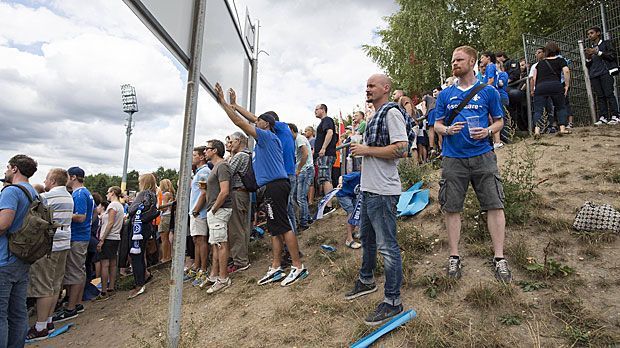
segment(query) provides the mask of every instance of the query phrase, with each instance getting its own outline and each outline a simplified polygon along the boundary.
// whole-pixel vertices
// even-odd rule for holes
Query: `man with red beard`
[[[470,46],[460,46],[453,51],[452,66],[453,75],[458,78],[458,82],[442,91],[439,95],[436,105],[436,119],[435,128],[438,133],[443,134],[443,150],[442,177],[440,181],[439,200],[445,218],[450,254],[447,276],[457,279],[461,277],[461,262],[458,249],[461,226],[461,215],[468,186],[471,182],[480,203],[481,210],[487,211],[488,229],[491,235],[495,256],[493,260],[496,278],[500,281],[507,283],[511,281],[511,274],[503,253],[505,234],[504,196],[495,153],[488,140],[495,133],[503,128],[503,112],[498,91],[491,86],[478,87],[481,82],[477,81],[474,73],[477,51]],[[473,92],[477,91],[455,117],[450,114]],[[489,114],[494,122],[489,125]]]

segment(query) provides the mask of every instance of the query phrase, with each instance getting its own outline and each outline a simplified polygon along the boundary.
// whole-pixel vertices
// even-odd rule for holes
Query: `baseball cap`
[[[259,116],[258,119],[261,119],[269,123],[269,124],[272,129],[275,127],[275,123],[276,121],[274,117],[271,113],[264,113]]]
[[[84,170],[79,167],[70,167],[67,171],[68,175],[70,176],[74,175],[78,177],[84,178],[85,176],[85,174]]]

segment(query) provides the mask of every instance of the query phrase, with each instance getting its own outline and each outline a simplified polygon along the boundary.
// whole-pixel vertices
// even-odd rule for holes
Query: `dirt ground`
[[[600,128],[579,128],[570,136],[545,136],[537,141],[530,139],[519,141],[498,151],[500,166],[510,157],[521,162],[527,149],[533,149],[538,158],[535,170],[538,201],[527,223],[507,226],[506,254],[513,270],[514,283],[505,287],[496,283],[489,265],[490,242],[461,241],[464,270],[463,279],[452,284],[444,277],[447,258],[446,236],[437,201],[439,170],[430,173],[431,204],[417,216],[399,220],[399,233],[420,233],[412,244],[417,251],[404,250],[405,276],[402,295],[405,307],[415,309],[417,318],[382,338],[376,346],[387,347],[555,347],[620,345],[620,241],[612,234],[578,235],[570,227],[577,210],[585,202],[608,203],[620,209],[620,126]],[[259,287],[256,282],[269,266],[269,249],[265,240],[252,243],[252,265],[249,270],[232,276],[232,286],[223,292],[211,295],[186,283],[183,292],[182,347],[337,347],[346,346],[372,331],[363,324],[363,318],[381,301],[383,277],[378,270],[379,292],[348,302],[342,296],[353,284],[361,259],[361,252],[344,247],[345,217],[341,209],[303,232],[300,242],[310,274],[306,280],[286,288],[276,284]],[[148,284],[144,295],[128,302],[126,292],[120,292],[112,299],[99,303],[85,303],[86,311],[73,321],[76,325],[67,333],[32,346],[43,347],[155,347],[166,346],[169,271],[162,269],[154,272],[154,281]],[[565,276],[538,276],[521,266],[526,258],[544,263],[545,256],[575,271]],[[327,242],[339,248],[335,253],[324,253],[318,246]]]

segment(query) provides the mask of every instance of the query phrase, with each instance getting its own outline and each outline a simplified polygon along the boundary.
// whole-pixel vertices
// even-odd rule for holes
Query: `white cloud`
[[[121,1],[54,0],[37,2],[31,7],[9,1],[0,2],[0,95],[4,96],[0,108],[0,160],[6,161],[17,152],[32,155],[41,165],[33,181],[40,182],[51,167],[80,165],[89,173],[104,172],[120,176],[125,146],[125,115],[121,112],[120,85],[128,82],[136,87],[140,111],[135,114],[135,127],[131,140],[130,169],[153,170],[159,166],[178,168],[183,122],[186,74],[168,52]],[[344,115],[363,102],[365,79],[379,69],[361,50],[361,44],[373,43],[373,29],[384,24],[382,18],[398,9],[394,2],[351,1],[281,1],[267,0],[237,1],[237,5],[242,21],[245,5],[249,5],[252,18],[261,18],[260,48],[270,53],[260,55],[257,101],[257,111],[275,110],[286,122],[295,122],[300,127],[318,123],[312,111],[317,103],[327,103],[331,115],[336,115],[341,108]],[[236,129],[209,95],[201,88],[196,126],[196,143],[223,137]]]

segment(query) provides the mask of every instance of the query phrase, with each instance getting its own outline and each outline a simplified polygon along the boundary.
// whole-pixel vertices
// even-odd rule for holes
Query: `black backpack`
[[[246,152],[249,156],[248,166],[245,173],[238,173],[243,184],[248,192],[256,192],[259,187],[256,181],[252,163],[253,159],[252,157],[252,153]]]
[[[7,185],[3,190],[11,186],[18,187],[27,196],[29,203],[29,207],[21,225],[17,231],[8,235],[8,244],[10,252],[18,258],[27,263],[32,264],[45,255],[50,255],[52,250],[53,238],[58,225],[53,222],[53,210],[37,196],[33,198],[28,190],[24,187],[20,185]]]

